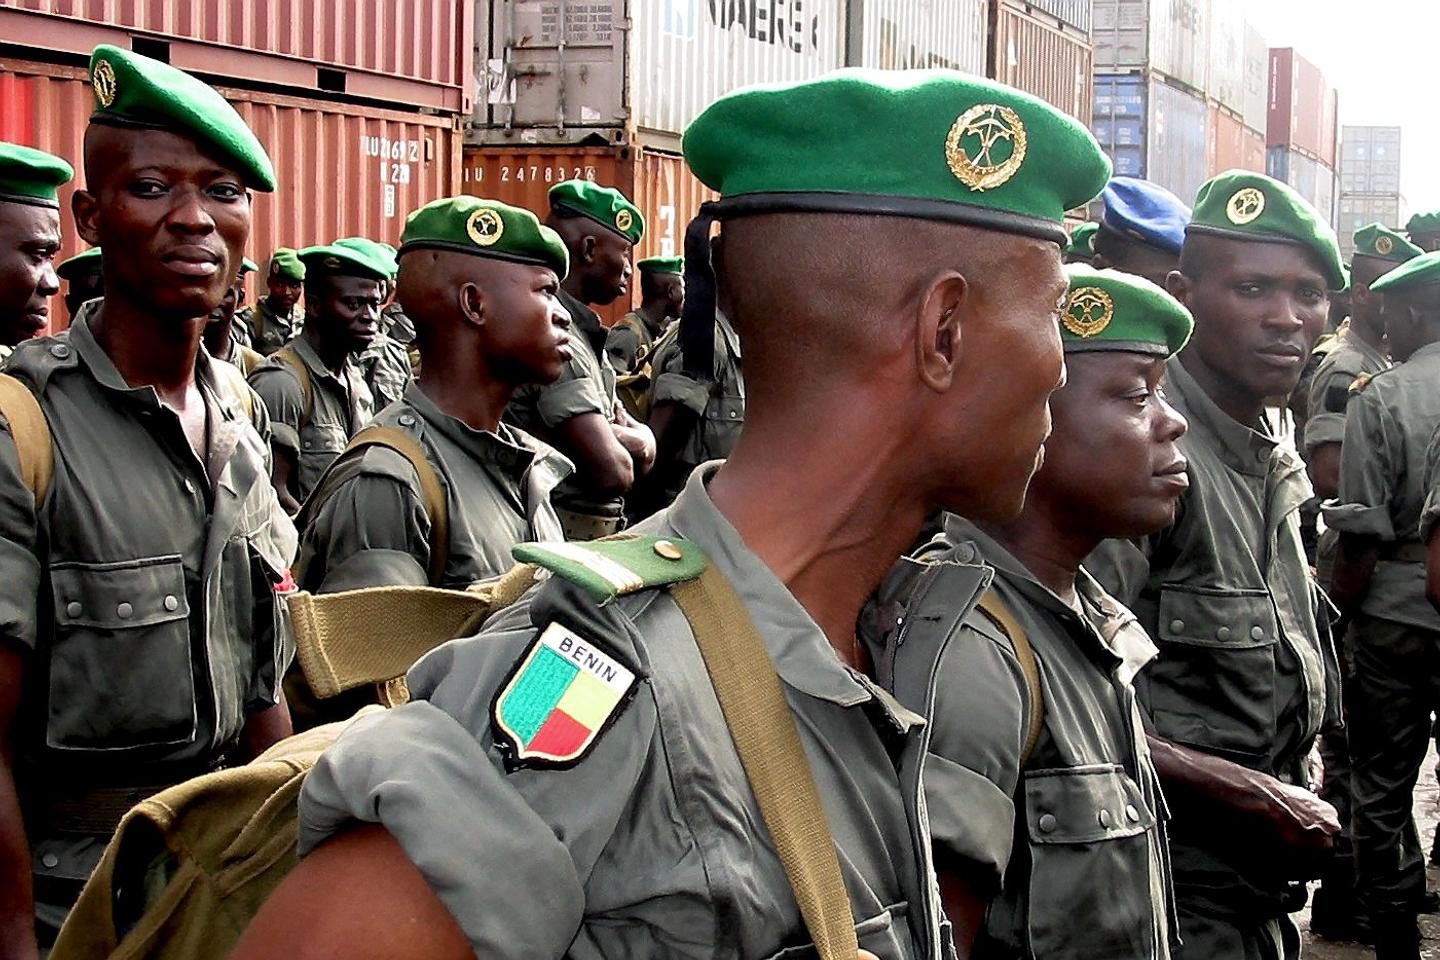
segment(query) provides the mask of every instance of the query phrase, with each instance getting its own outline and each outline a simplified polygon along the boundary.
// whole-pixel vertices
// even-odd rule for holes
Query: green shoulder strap
[[[313,385],[307,368],[291,346],[287,345],[279,350],[273,355],[294,373],[298,380],[301,388],[303,400],[303,418],[308,421],[313,413]]]
[[[991,620],[1010,640],[1025,679],[1030,696],[1030,712],[1026,742],[1022,751],[1020,767],[1024,768],[1037,744],[1044,726],[1045,706],[1038,666],[1028,635],[1019,621],[993,590],[987,590],[976,605],[977,609]]]
[[[17,450],[20,471],[23,481],[30,490],[37,506],[47,497],[53,478],[54,466],[53,442],[43,411],[35,397],[23,382],[8,375],[0,374],[0,412],[8,422]]]

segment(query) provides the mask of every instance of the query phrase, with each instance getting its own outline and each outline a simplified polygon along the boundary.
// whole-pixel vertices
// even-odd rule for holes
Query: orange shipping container
[[[567,179],[582,178],[619,189],[642,210],[647,231],[635,251],[635,258],[683,255],[685,228],[704,202],[718,197],[691,174],[680,156],[629,147],[574,147],[522,148],[465,147],[462,186],[464,192],[528,208],[543,217],[548,210],[548,191],[552,185]],[[598,311],[606,325],[613,324],[632,308],[632,302],[623,300]],[[638,303],[638,284],[632,288],[631,301]]]
[[[432,200],[459,192],[460,133],[453,118],[406,113],[220,88],[264,143],[277,169],[280,187],[274,194],[254,194],[254,219],[247,255],[261,263],[276,246],[301,246],[328,242],[340,236],[361,235],[395,244],[408,212]],[[81,168],[83,135],[94,104],[84,70],[0,59],[0,139],[50,150]],[[63,258],[82,250],[69,210],[74,183],[62,189]]]
[[[1212,104],[1210,110],[1207,143],[1207,168],[1210,176],[1232,169],[1241,169],[1265,173],[1265,137],[1259,132],[1247,128],[1239,118],[1227,110]]]

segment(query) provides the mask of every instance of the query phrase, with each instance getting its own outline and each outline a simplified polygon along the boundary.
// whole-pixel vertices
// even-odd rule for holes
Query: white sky
[[[1273,47],[1291,46],[1318,66],[1339,93],[1341,123],[1353,125],[1400,125],[1402,129],[1401,177],[1406,209],[1401,214],[1440,209],[1440,105],[1436,104],[1440,30],[1440,0],[1249,0],[1245,14]]]

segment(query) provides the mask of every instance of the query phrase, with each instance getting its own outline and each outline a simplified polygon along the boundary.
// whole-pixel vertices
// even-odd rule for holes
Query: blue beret
[[[1108,182],[1101,195],[1103,203],[1102,225],[1124,237],[1177,254],[1181,251],[1192,212],[1177,196],[1159,185],[1140,179],[1116,176]]]

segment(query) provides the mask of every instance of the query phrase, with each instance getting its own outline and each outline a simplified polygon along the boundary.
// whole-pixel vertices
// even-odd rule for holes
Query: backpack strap
[[[1027,634],[1016,617],[992,589],[986,592],[976,604],[976,608],[988,618],[1010,641],[1016,655],[1030,695],[1030,712],[1026,740],[1021,757],[1020,768],[1024,768],[1037,744],[1044,726],[1045,708],[1041,682],[1037,662]]]
[[[226,361],[211,358],[211,368],[220,391],[234,400],[248,419],[254,423],[254,398],[244,374],[237,366]]]
[[[380,425],[372,425],[363,429],[349,441],[343,454],[373,446],[385,447],[405,458],[416,472],[427,514],[431,524],[429,576],[431,585],[438,586],[442,580],[448,556],[448,503],[444,487],[420,442],[410,434],[396,428]]]
[[[313,385],[309,372],[304,363],[294,351],[293,347],[287,345],[274,353],[273,356],[286,366],[297,378],[301,388],[303,400],[303,418],[308,421],[313,414]]]
[[[853,960],[858,954],[858,939],[834,841],[793,716],[771,658],[745,606],[723,574],[709,567],[696,579],[674,584],[670,590],[692,629],[746,774],[795,896],[820,960]]]
[[[20,472],[23,481],[30,490],[37,508],[47,496],[53,479],[54,467],[54,456],[52,439],[44,413],[34,395],[22,381],[8,375],[0,374],[0,412],[8,422],[17,450]]]

